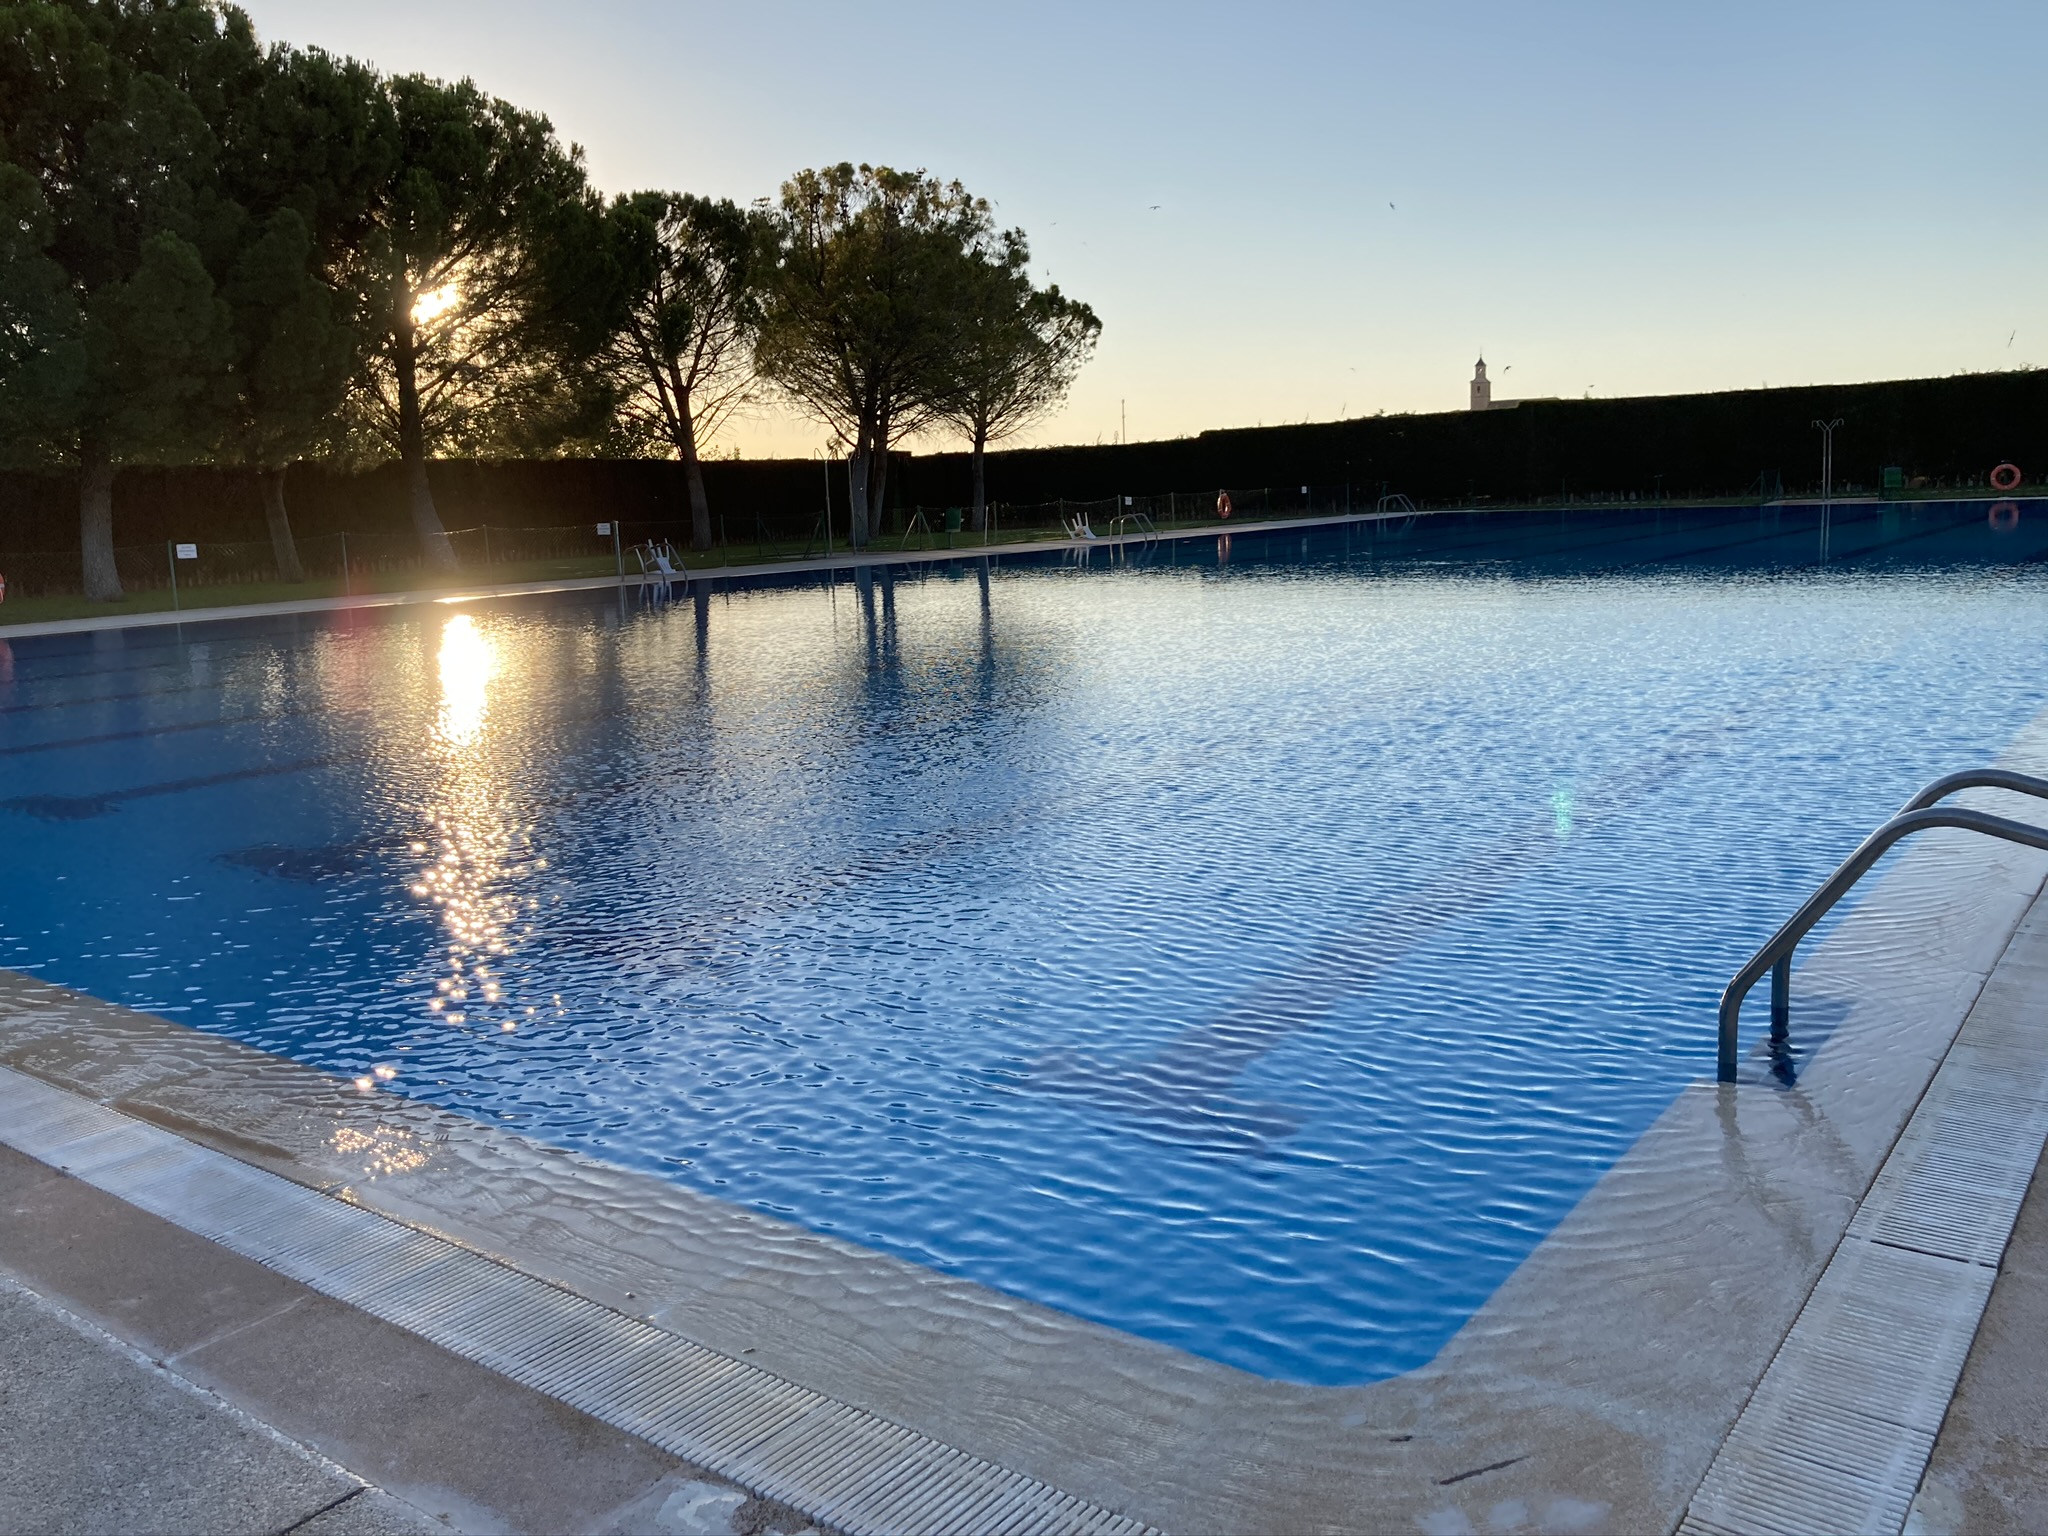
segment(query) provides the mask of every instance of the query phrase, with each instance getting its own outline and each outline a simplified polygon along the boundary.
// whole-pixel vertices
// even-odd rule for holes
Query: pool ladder
[[[1742,1001],[1767,970],[1771,975],[1771,1050],[1781,1060],[1789,1047],[1790,960],[1798,943],[1893,845],[1914,833],[1938,827],[1958,828],[2048,851],[2048,829],[1969,809],[1937,804],[1948,796],[1969,788],[1997,788],[2048,799],[2048,780],[1999,769],[1975,769],[1949,774],[1928,784],[1891,819],[1872,832],[1736,975],[1723,993],[1719,1008],[1717,1078],[1723,1082],[1735,1082],[1737,1070],[1737,1032]]]

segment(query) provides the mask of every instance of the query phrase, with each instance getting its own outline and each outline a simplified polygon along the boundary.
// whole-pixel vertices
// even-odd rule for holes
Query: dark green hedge
[[[2020,463],[2032,483],[2048,475],[2048,370],[1852,385],[1606,400],[1535,402],[1492,412],[1383,417],[1307,425],[1211,431],[1189,439],[1127,445],[1023,450],[990,455],[989,494],[1010,504],[1231,488],[1316,486],[1319,504],[1345,485],[1364,506],[1385,488],[1436,505],[1620,496],[1735,496],[1778,483],[1790,494],[1818,487],[1819,445],[1814,418],[1843,418],[1836,442],[1836,485],[1876,488],[1881,466],[1894,465],[1934,486],[1976,487],[2001,459]],[[433,465],[431,480],[448,526],[567,524],[616,517],[637,523],[680,523],[687,507],[679,468],[663,462],[558,460],[496,463],[449,461]],[[261,539],[264,525],[254,477],[240,471],[193,468],[124,471],[117,485],[117,542]],[[816,460],[720,461],[705,466],[711,499],[733,541],[809,535],[824,499],[825,468]],[[407,526],[396,465],[354,475],[302,464],[288,482],[295,525],[304,534],[400,532]],[[0,474],[0,550],[68,549],[75,540],[74,487],[68,475]],[[900,455],[889,501],[936,508],[968,500],[969,472],[966,454]],[[834,473],[832,495],[840,529],[845,519],[844,473]]]

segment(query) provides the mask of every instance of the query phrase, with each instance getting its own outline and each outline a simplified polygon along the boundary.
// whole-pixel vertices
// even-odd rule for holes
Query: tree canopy
[[[1041,420],[1063,402],[1078,371],[1092,354],[1102,325],[1089,307],[1065,297],[1056,286],[1037,289],[1028,278],[1028,248],[1022,231],[1005,231],[990,248],[965,251],[951,309],[950,345],[932,390],[935,414],[967,435],[971,444],[973,489],[972,528],[986,528],[985,449],[990,442],[1010,437]]]
[[[685,468],[691,506],[692,544],[700,550],[712,547],[711,519],[699,453],[725,420],[759,389],[754,354],[775,257],[776,229],[767,211],[685,194],[643,191],[586,205],[587,231],[556,252],[557,304],[579,311],[596,330],[590,349],[613,394],[617,440],[636,451],[672,452]]]
[[[304,577],[283,497],[286,471],[294,460],[336,449],[339,439],[338,416],[366,358],[359,306],[341,285],[395,157],[394,123],[372,70],[322,53],[273,49],[263,90],[252,98],[230,173],[248,206],[271,210],[245,241],[222,289],[233,317],[238,398],[222,446],[222,457],[262,470],[266,518],[279,572],[292,581]]]
[[[956,311],[968,252],[993,237],[991,207],[956,182],[942,182],[926,173],[841,164],[799,173],[782,188],[779,212],[781,252],[757,355],[760,368],[788,397],[828,426],[849,449],[853,547],[867,544],[873,515],[883,502],[888,449],[936,421],[957,330]]]
[[[9,201],[24,209],[26,224],[14,237],[42,247],[16,301],[48,327],[40,337],[18,336],[41,381],[31,399],[11,381],[0,393],[16,411],[3,435],[20,451],[73,464],[81,470],[81,540],[85,591],[95,599],[121,596],[110,531],[114,468],[125,462],[179,462],[206,456],[217,442],[234,395],[232,316],[216,285],[246,229],[247,215],[222,184],[217,124],[232,125],[261,79],[264,61],[244,16],[194,0],[27,0],[0,8],[0,127],[11,168]]]
[[[216,461],[260,469],[278,570],[301,574],[282,493],[288,465],[305,457],[397,458],[424,556],[454,564],[426,471],[437,454],[539,455],[577,448],[672,455],[685,467],[694,544],[713,541],[700,457],[723,423],[764,385],[828,427],[849,455],[854,545],[867,543],[894,446],[921,432],[959,430],[975,450],[977,526],[982,521],[982,450],[1057,406],[1101,329],[1090,310],[1030,281],[1022,232],[996,230],[988,202],[928,173],[846,163],[797,173],[773,206],[652,190],[602,198],[588,186],[580,149],[558,139],[550,122],[463,81],[397,76],[315,50],[261,45],[245,13],[217,0],[0,0],[0,457],[77,471],[84,588],[96,599],[121,595],[113,542],[113,485],[122,466]]]
[[[344,279],[363,318],[366,364],[359,376],[354,421],[403,463],[410,513],[429,559],[448,566],[455,561],[433,502],[425,465],[431,452],[543,447],[601,426],[602,401],[573,387],[584,375],[561,367],[579,332],[555,319],[546,303],[549,242],[574,229],[573,212],[585,186],[580,150],[559,144],[547,119],[485,94],[473,84],[406,75],[385,84],[396,137],[396,152],[349,257]]]

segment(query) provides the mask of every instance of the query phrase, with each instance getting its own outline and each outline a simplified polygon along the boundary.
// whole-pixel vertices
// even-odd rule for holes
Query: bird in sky
[[[1158,211],[1162,205],[1149,205],[1151,211]]]
[[[1395,209],[1395,204],[1390,200],[1389,205],[1390,210]]]
[[[2008,349],[2013,345],[2013,340],[2016,336],[2016,330],[2008,337]]]

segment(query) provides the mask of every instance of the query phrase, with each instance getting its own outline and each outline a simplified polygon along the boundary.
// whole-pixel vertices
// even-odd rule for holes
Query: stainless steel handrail
[[[1901,807],[1900,814],[1930,806],[1952,794],[1974,787],[2000,788],[2048,799],[2048,780],[2001,769],[1987,768],[1957,771],[1931,782]]]
[[[1903,810],[1870,834],[1734,977],[1723,994],[1719,1008],[1717,1078],[1726,1083],[1736,1079],[1739,1013],[1743,999],[1767,970],[1772,974],[1771,1037],[1774,1048],[1782,1049],[1789,1039],[1789,988],[1791,957],[1797,944],[1893,844],[1914,833],[1938,827],[1958,828],[2048,850],[2048,830],[1978,811],[1954,807],[1935,807],[1939,800],[1967,788],[1990,787],[2048,798],[2048,780],[1997,769],[1959,771],[1934,781],[1909,800]]]

